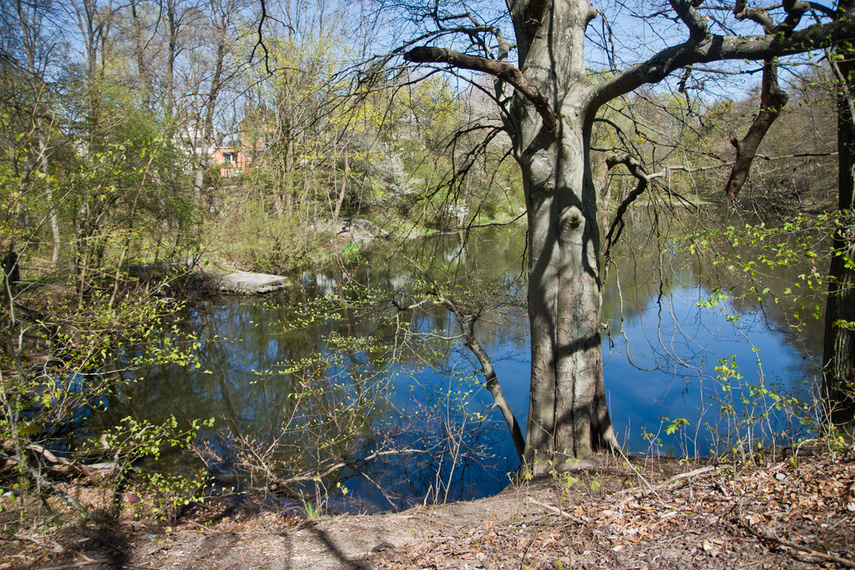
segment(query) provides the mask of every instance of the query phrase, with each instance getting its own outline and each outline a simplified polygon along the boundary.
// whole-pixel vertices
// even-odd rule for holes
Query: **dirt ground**
[[[644,569],[817,568],[855,567],[855,453],[804,448],[797,457],[788,456],[737,469],[727,465],[684,464],[663,459],[632,459],[634,468],[622,459],[600,458],[596,467],[511,486],[496,496],[475,501],[419,508],[388,515],[348,515],[304,520],[291,513],[249,512],[225,506],[200,507],[172,526],[157,527],[135,522],[106,520],[26,531],[0,537],[0,568],[65,568],[274,569],[535,569],[570,568]]]

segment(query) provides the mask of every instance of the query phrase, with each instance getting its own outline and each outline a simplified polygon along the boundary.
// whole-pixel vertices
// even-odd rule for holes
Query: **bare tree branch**
[[[475,355],[482,367],[485,377],[485,386],[492,396],[496,407],[501,411],[511,433],[516,452],[521,465],[523,465],[525,445],[519,424],[505,398],[489,356],[477,339],[474,333],[474,326],[480,316],[480,311],[467,311],[446,297],[440,296],[439,301],[454,315],[463,333],[465,346]]]
[[[521,94],[533,104],[540,115],[547,130],[553,131],[557,124],[557,117],[545,98],[534,85],[530,83],[523,73],[516,67],[500,61],[465,54],[449,49],[434,47],[417,47],[404,54],[404,59],[414,63],[446,63],[455,67],[483,72],[502,79],[512,85]]]
[[[671,5],[680,18],[686,25],[689,29],[692,40],[696,42],[700,42],[707,38],[709,31],[705,18],[697,12],[692,4],[689,0],[670,0]]]
[[[759,36],[730,36],[710,35],[699,42],[692,39],[684,43],[664,49],[646,61],[635,65],[623,72],[593,87],[589,96],[593,111],[609,100],[630,92],[645,84],[657,83],[675,70],[696,64],[730,60],[766,60],[771,58],[796,54],[829,46],[834,46],[855,39],[855,18],[845,17],[827,24],[817,24],[784,36],[779,34]]]
[[[788,94],[779,88],[776,58],[767,58],[764,64],[761,89],[760,109],[744,138],[740,142],[733,136],[731,142],[736,150],[736,158],[725,188],[726,197],[734,200],[747,181],[758,147],[788,101]],[[802,0],[784,0],[783,7],[787,14],[785,21],[776,27],[765,11],[748,8],[745,0],[739,0],[734,7],[735,16],[739,19],[750,19],[760,24],[766,33],[789,35],[798,24],[802,16],[811,6]]]
[[[625,225],[624,219],[624,215],[629,207],[647,188],[652,178],[662,176],[662,174],[648,175],[645,171],[642,165],[628,154],[621,155],[613,155],[606,158],[606,163],[609,169],[619,164],[624,164],[633,176],[637,179],[637,183],[635,187],[622,202],[618,208],[613,219],[606,237],[606,247],[604,255],[607,259],[609,257],[612,245],[617,242]]]

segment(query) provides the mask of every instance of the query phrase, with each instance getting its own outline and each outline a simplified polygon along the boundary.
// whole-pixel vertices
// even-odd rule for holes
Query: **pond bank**
[[[634,471],[621,458],[600,458],[597,468],[509,487],[498,495],[475,501],[416,508],[388,515],[352,515],[305,520],[289,512],[277,513],[236,511],[228,502],[192,510],[174,525],[159,528],[129,520],[68,526],[38,534],[28,531],[3,539],[3,568],[69,567],[85,564],[87,568],[141,567],[170,568],[389,568],[611,568],[811,568],[855,564],[855,530],[852,525],[855,496],[850,488],[855,472],[852,449],[831,452],[820,445],[800,448],[798,457],[744,467],[684,463],[663,458],[633,458]]]

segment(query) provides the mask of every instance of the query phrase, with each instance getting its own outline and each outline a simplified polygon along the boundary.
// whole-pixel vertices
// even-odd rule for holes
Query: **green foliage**
[[[49,304],[35,289],[26,291],[17,297],[17,305],[0,308],[2,313],[17,309],[27,316],[23,319],[13,312],[12,327],[3,331],[5,348],[0,376],[0,435],[5,443],[3,453],[12,453],[17,465],[37,466],[46,460],[55,461],[49,451],[56,445],[68,446],[62,434],[86,422],[124,386],[129,372],[143,365],[162,364],[194,365],[195,340],[185,337],[166,323],[179,307],[170,302],[139,297],[126,297],[114,302],[99,293],[85,299],[80,307],[74,299],[68,304]],[[195,424],[183,432],[175,432],[175,421],[159,426],[140,423],[128,417],[122,428],[108,433],[96,445],[66,451],[64,460],[71,465],[82,462],[93,449],[126,466],[143,458],[157,459],[164,447],[186,447],[199,426]],[[22,477],[33,482],[32,493],[38,494],[50,489],[50,483],[35,470],[10,469],[8,465],[0,474],[2,482]],[[25,343],[13,343],[16,331],[18,338],[32,339]],[[163,486],[165,480],[161,477],[156,484]],[[22,310],[29,306],[29,315]]]
[[[320,510],[309,500],[302,500],[304,514],[306,519],[311,520],[317,519],[320,515]]]
[[[742,461],[752,461],[756,452],[771,446],[773,452],[779,446],[792,443],[817,428],[816,405],[787,394],[762,382],[755,384],[747,384],[740,372],[735,356],[719,360],[715,368],[718,392],[712,396],[709,406],[715,408],[720,419],[717,423],[706,422],[707,429],[716,437],[713,452],[718,455],[735,457]]]
[[[733,296],[738,299],[752,298],[760,302],[769,302],[786,306],[790,319],[790,325],[798,331],[802,330],[806,319],[820,320],[824,315],[824,297],[827,293],[830,279],[827,273],[830,240],[836,231],[846,230],[851,224],[851,216],[846,212],[811,216],[800,214],[775,226],[764,224],[746,224],[740,227],[731,226],[718,230],[698,232],[688,235],[689,249],[694,254],[711,258],[710,263],[725,270],[725,274],[736,274],[741,282],[747,281],[751,284]],[[784,275],[789,281],[782,291],[774,292],[768,283],[772,276]],[[728,296],[717,288],[709,300],[699,302],[699,306],[710,308]],[[845,251],[839,250],[832,254],[844,258],[844,265],[855,268],[855,263]]]
[[[340,257],[342,261],[352,261],[358,258],[363,247],[362,243],[358,242],[343,243],[340,249]]]
[[[136,475],[127,486],[123,495],[126,499],[125,503],[130,509],[134,518],[143,518],[172,523],[176,521],[182,509],[192,503],[204,501],[205,495],[204,489],[207,483],[207,474],[203,472],[174,474],[170,474],[157,472],[146,472]]]
[[[571,458],[566,461],[566,465],[555,465],[552,460],[547,460],[548,473],[553,479],[557,485],[560,495],[561,501],[566,501],[570,499],[570,493],[576,484],[581,480],[572,474],[567,468],[573,466],[575,459]]]
[[[130,417],[124,418],[120,425],[106,432],[103,437],[102,441],[128,464],[147,457],[158,459],[164,451],[176,449],[186,449],[190,447],[200,427],[212,427],[214,423],[213,417],[205,422],[194,420],[187,429],[178,432],[178,423],[173,415],[161,425],[154,425],[148,422],[140,422]]]
[[[120,425],[105,432],[100,443],[107,446],[110,451],[120,462],[118,485],[129,467],[145,458],[155,469],[139,470],[129,476],[129,480],[121,485],[124,490],[125,503],[137,519],[141,516],[171,522],[175,520],[181,508],[204,498],[203,492],[207,481],[207,474],[203,471],[170,474],[157,469],[162,454],[191,448],[201,427],[213,428],[214,418],[202,422],[195,419],[185,430],[180,430],[174,415],[163,423],[156,425],[129,417],[124,418]]]
[[[279,273],[305,267],[315,260],[323,258],[330,235],[308,230],[299,218],[285,215],[281,216],[270,215],[261,201],[249,199],[241,203],[229,201],[228,214],[220,220],[206,224],[206,239],[224,260],[231,265],[254,271]]]
[[[689,426],[689,421],[684,418],[676,418],[671,424],[666,427],[665,431],[666,435],[672,435],[682,428],[684,426]],[[668,418],[664,418],[666,422],[669,421]]]

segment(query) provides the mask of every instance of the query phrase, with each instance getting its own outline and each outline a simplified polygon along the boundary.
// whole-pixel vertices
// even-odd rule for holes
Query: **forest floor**
[[[124,519],[62,525],[50,530],[23,530],[0,536],[0,569],[11,568],[159,568],[216,569],[285,568],[318,570],[340,568],[425,569],[680,568],[731,569],[855,567],[855,452],[804,447],[794,455],[739,467],[653,458],[632,458],[633,467],[621,458],[601,457],[594,467],[511,486],[495,496],[475,501],[417,508],[387,515],[345,515],[304,520],[291,513],[274,513],[214,504],[196,508],[172,526],[158,526]]]

